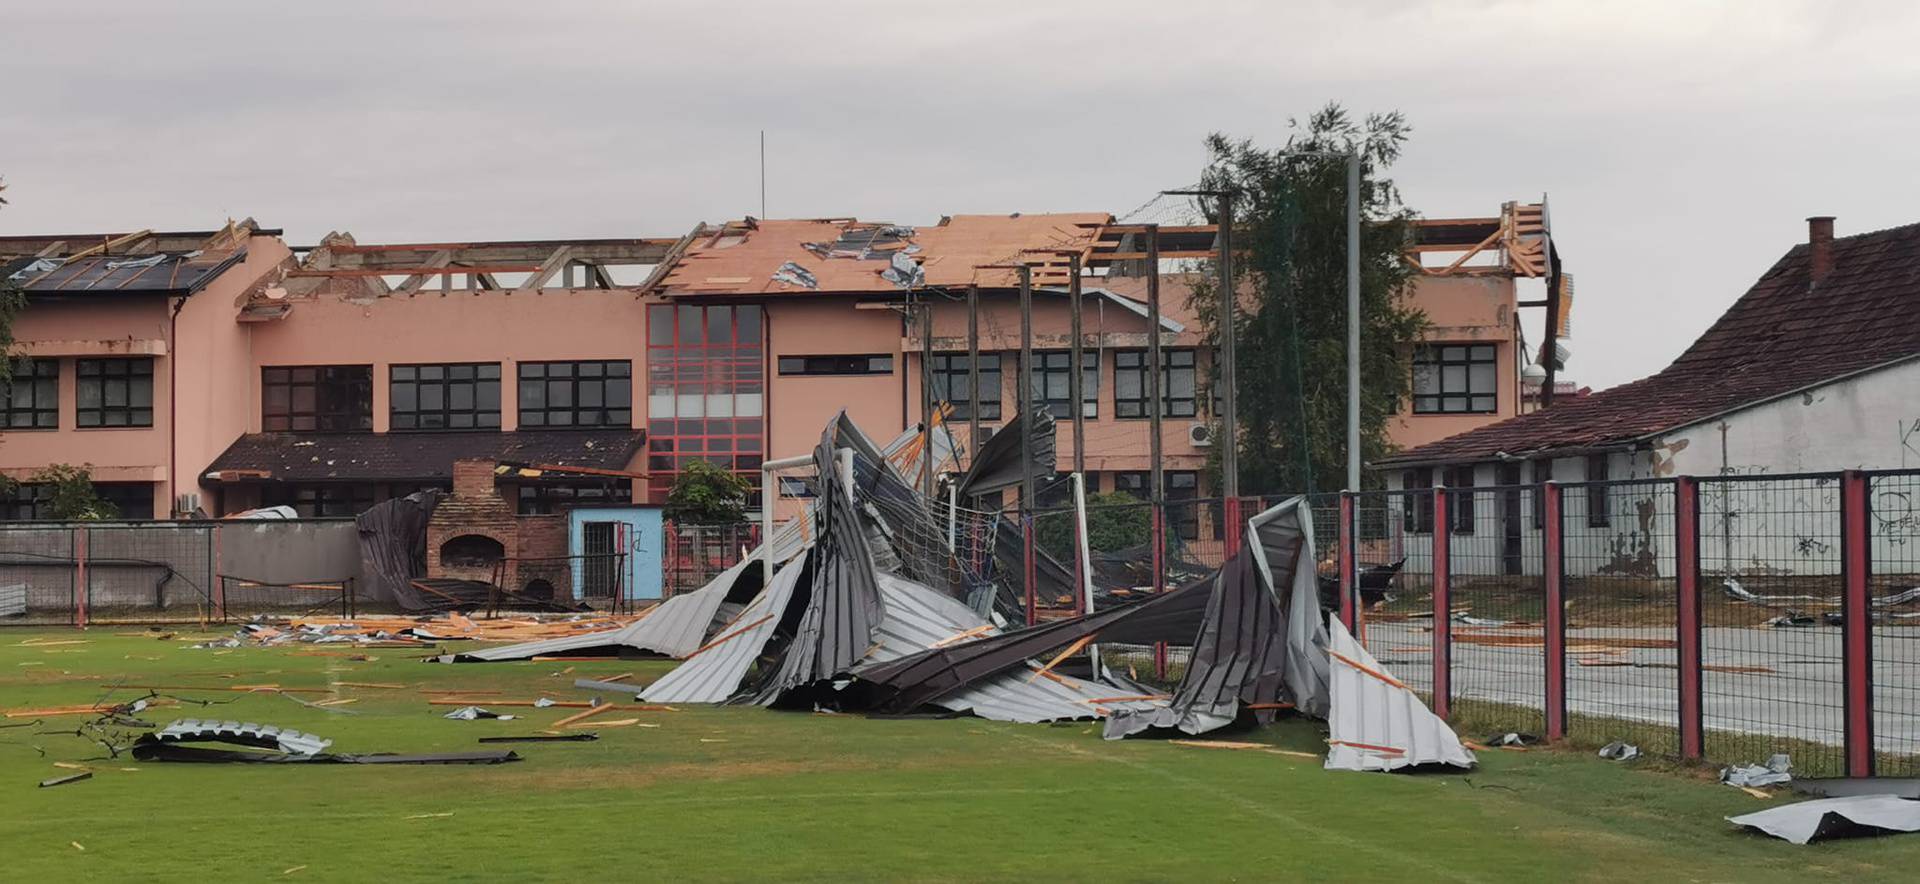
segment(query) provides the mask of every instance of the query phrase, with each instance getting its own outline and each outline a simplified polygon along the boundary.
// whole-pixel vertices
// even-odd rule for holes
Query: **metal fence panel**
[[[1843,588],[1840,475],[1796,477],[1731,476],[1700,479],[1703,707],[1706,758],[1734,762],[1761,760],[1776,752],[1788,753],[1801,774],[1838,775],[1844,773],[1844,695],[1841,636],[1829,614],[1837,615]]]
[[[1625,740],[1652,754],[1679,754],[1678,586],[1674,539],[1676,482],[1663,479],[1568,484],[1563,487],[1561,519],[1566,630],[1567,736],[1587,744]]]
[[[1873,725],[1877,775],[1906,777],[1920,775],[1920,473],[1880,474],[1868,477],[1871,595],[1875,613],[1871,635]]]
[[[0,623],[16,625],[58,625],[76,623],[75,537],[72,527],[54,524],[0,525]]]
[[[1545,529],[1532,515],[1540,505],[1538,486],[1450,488],[1449,538],[1450,605],[1452,613],[1451,690],[1453,719],[1473,731],[1545,733],[1545,582],[1542,569]]]

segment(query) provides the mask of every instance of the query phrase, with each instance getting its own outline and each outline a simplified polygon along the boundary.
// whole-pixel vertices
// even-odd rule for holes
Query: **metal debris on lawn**
[[[516,715],[496,713],[478,706],[469,705],[448,712],[443,717],[448,719],[459,720],[495,719],[500,720],[514,720]],[[547,705],[552,705],[550,700]]]
[[[1891,795],[1866,795],[1850,797],[1822,799],[1778,806],[1743,815],[1726,817],[1729,822],[1801,845],[1827,838],[1875,836],[1920,831],[1920,802]]]
[[[137,738],[132,747],[132,755],[139,761],[197,763],[310,763],[363,764],[490,764],[518,761],[520,757],[509,750],[422,754],[340,754],[323,752],[333,741],[273,726],[250,723],[181,720]],[[246,747],[247,751],[217,749],[182,744],[212,742]]]
[[[1730,786],[1746,788],[1786,784],[1792,781],[1790,757],[1786,754],[1774,754],[1764,766],[1755,764],[1730,766],[1722,769],[1719,781]]]
[[[272,647],[293,644],[329,645],[338,644],[365,647],[431,647],[437,642],[465,641],[517,643],[545,639],[555,639],[619,628],[638,620],[638,616],[590,614],[572,614],[556,617],[524,616],[496,619],[474,619],[455,611],[434,616],[410,617],[307,618],[269,622],[262,617],[241,625],[233,636],[191,645],[196,648]]]
[[[89,771],[82,772],[60,776],[41,781],[38,787],[43,788],[52,787],[90,779],[94,775]]]
[[[1625,761],[1640,757],[1641,751],[1637,746],[1621,741],[1614,741],[1601,748],[1598,752],[1598,756],[1604,759],[1616,761]]]

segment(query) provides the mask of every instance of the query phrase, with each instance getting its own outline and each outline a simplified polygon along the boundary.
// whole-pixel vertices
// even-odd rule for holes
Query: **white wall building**
[[[1791,249],[1685,353],[1657,375],[1403,452],[1375,463],[1393,490],[1436,484],[1467,491],[1473,503],[1454,517],[1473,524],[1453,534],[1454,574],[1538,574],[1541,564],[1537,496],[1529,486],[1542,481],[1619,483],[1589,507],[1589,487],[1564,488],[1566,572],[1571,576],[1672,577],[1674,475],[1700,478],[1701,565],[1708,575],[1837,575],[1840,567],[1839,481],[1805,474],[1849,470],[1920,470],[1920,224],[1833,240],[1831,218],[1812,218],[1809,241]],[[1920,475],[1875,477],[1869,495],[1875,562],[1920,564]],[[1431,554],[1431,529],[1424,518],[1394,519],[1395,552],[1420,562]]]

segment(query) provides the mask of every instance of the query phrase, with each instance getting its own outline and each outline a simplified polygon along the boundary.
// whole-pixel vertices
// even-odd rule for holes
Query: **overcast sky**
[[[1554,232],[1578,285],[1570,377],[1599,389],[1654,372],[1671,359],[1805,231],[1804,216],[1834,213],[1841,236],[1919,220],[1920,3],[1849,2],[1202,2],[728,3],[498,2],[152,3],[17,4],[0,39],[0,167],[12,204],[0,213],[3,234],[208,227],[249,215],[305,244],[336,228],[373,241],[681,235],[695,223],[759,213],[758,132],[768,132],[768,213],[775,217],[846,215],[924,224],[950,213],[1127,211],[1199,176],[1202,136],[1216,130],[1277,145],[1288,122],[1332,98],[1357,111],[1401,109],[1415,126],[1408,154],[1392,172],[1412,206],[1428,217],[1492,215],[1503,200],[1550,195]]]

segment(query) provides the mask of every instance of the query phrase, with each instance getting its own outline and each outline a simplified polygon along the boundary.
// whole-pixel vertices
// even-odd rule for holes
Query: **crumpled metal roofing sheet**
[[[931,702],[954,712],[970,712],[986,719],[1029,723],[1102,717],[1103,711],[1121,708],[1147,710],[1159,705],[1149,701],[1090,703],[1086,701],[1134,694],[1136,689],[1062,677],[1075,687],[1031,674],[1040,666],[1030,662],[1027,666],[989,677]],[[884,613],[875,635],[877,645],[862,664],[877,664],[904,657],[976,628],[988,627],[979,637],[997,634],[998,630],[966,606],[929,587],[883,572],[878,579]]]
[[[301,732],[270,725],[229,721],[182,719],[173,722],[152,734],[160,742],[221,742],[263,748],[275,748],[294,755],[312,756],[331,746],[332,741]]]
[[[1821,838],[1920,832],[1920,803],[1892,795],[1865,795],[1849,797],[1822,799],[1778,806],[1747,814],[1725,818],[1730,822],[1802,845]]]
[[[757,559],[747,558],[718,575],[701,589],[670,598],[638,620],[618,629],[489,648],[453,655],[450,660],[460,662],[493,662],[524,659],[601,647],[625,647],[682,658],[698,649],[706,639],[716,615],[736,583],[750,567],[758,567]]]
[[[1329,617],[1331,671],[1330,748],[1325,764],[1326,769],[1388,771],[1404,767],[1440,763],[1471,769],[1477,762],[1446,723],[1432,713],[1413,690],[1387,672],[1371,654],[1357,642],[1335,615]]]
[[[645,689],[640,696],[648,702],[723,703],[740,690],[742,680],[775,631],[787,609],[797,583],[806,566],[807,555],[803,553],[777,571],[770,585],[744,609],[736,620],[722,627],[706,646],[692,653],[685,662]]]

